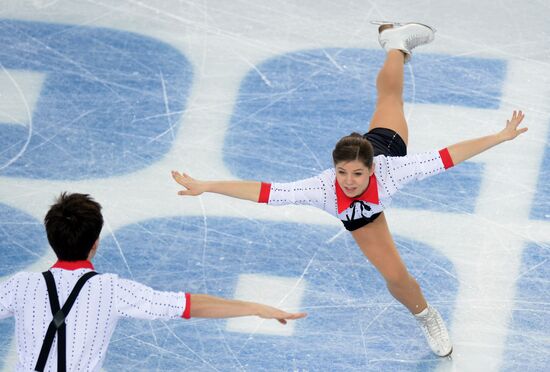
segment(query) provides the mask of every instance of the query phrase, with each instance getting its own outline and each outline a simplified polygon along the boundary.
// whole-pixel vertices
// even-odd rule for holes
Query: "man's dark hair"
[[[59,260],[70,261],[86,260],[95,242],[99,237],[103,224],[103,218],[101,212],[101,205],[92,199],[89,195],[76,193],[70,194],[64,191],[52,206],[46,215],[44,221],[48,240]]]

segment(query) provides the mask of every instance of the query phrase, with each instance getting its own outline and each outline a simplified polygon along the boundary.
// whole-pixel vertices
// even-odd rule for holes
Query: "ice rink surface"
[[[98,272],[113,272],[163,290],[179,290],[263,301],[291,310],[308,311],[309,318],[284,326],[254,319],[223,320],[121,321],[112,339],[104,371],[543,371],[550,365],[550,145],[550,5],[544,1],[259,1],[3,0],[0,11],[0,281],[21,270],[43,271],[56,262],[46,242],[41,221],[50,204],[61,191],[91,193],[104,207],[105,222],[100,250],[94,263]],[[374,79],[384,57],[370,20],[420,21],[438,29],[434,43],[418,49],[406,70],[405,109],[410,131],[409,153],[442,148],[458,141],[499,131],[514,108],[524,110],[529,131],[516,140],[499,146],[445,173],[405,188],[386,214],[401,254],[428,298],[443,314],[454,342],[453,360],[434,358],[413,318],[387,292],[383,281],[336,219],[319,210],[303,207],[271,207],[214,195],[191,198],[178,197],[169,170],[176,169],[204,179],[245,179],[286,181],[310,177],[331,166],[331,151],[336,139],[352,131],[366,131],[375,100]],[[14,323],[8,319],[0,321],[0,368],[10,372],[15,364]]]

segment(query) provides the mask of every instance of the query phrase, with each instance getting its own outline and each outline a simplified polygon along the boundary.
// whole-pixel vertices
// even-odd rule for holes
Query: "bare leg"
[[[378,74],[376,83],[377,89],[377,101],[375,111],[371,119],[369,130],[375,128],[379,127],[392,129],[400,135],[406,144],[408,144],[408,128],[403,109],[403,100],[404,62],[404,53],[398,50],[390,50],[387,54],[384,64]]]
[[[351,233],[364,254],[383,276],[386,281],[388,289],[393,296],[414,314],[419,313],[427,307],[426,301],[417,282],[409,273],[398,252],[390,232],[383,212],[375,221]],[[408,143],[408,127],[404,115],[403,106],[404,54],[398,50],[389,50],[384,64],[377,77],[377,89],[378,97],[375,111],[371,120],[370,129],[379,127],[392,129],[402,137],[406,144]]]
[[[389,230],[384,214],[383,212],[375,221],[359,229],[352,231],[352,235],[363,252],[368,259],[377,269],[382,275],[386,281],[388,289],[393,296],[414,314],[417,314],[422,311],[427,307],[427,303],[417,282],[408,272],[398,252]]]
[[[398,252],[383,212],[376,220],[352,232],[354,238],[364,254],[385,279],[389,292],[411,312],[416,318],[433,352],[439,356],[449,356],[452,351],[452,344],[443,320],[438,312],[433,307],[429,307],[416,280],[410,275]],[[403,109],[403,90],[405,54],[401,51],[403,46],[410,58],[410,52],[414,47],[433,41],[433,30],[427,26],[418,24],[409,24],[397,30],[386,31],[380,35],[380,43],[388,52],[384,64],[377,77],[377,103],[369,128],[385,128],[392,129],[400,135],[406,144],[408,144],[408,128]],[[384,25],[378,31],[382,31],[388,26]]]

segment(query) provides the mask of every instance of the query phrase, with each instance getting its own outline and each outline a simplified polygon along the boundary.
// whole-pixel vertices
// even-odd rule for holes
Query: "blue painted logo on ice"
[[[15,118],[0,117],[4,125],[0,125],[0,175],[52,179],[79,179],[119,175],[141,169],[159,159],[169,150],[178,128],[178,121],[184,109],[191,82],[192,73],[190,64],[180,52],[162,42],[131,33],[105,29],[22,21],[2,20],[0,24],[0,42],[3,46],[0,55],[2,82],[9,85],[5,88],[21,94],[18,80],[8,78],[14,73],[43,74],[43,82],[33,86],[40,91],[29,119],[22,123]]]
[[[243,179],[255,179],[283,182],[310,177],[332,166],[331,154],[334,144],[339,138],[352,132],[366,133],[376,100],[376,75],[384,60],[385,53],[380,50],[352,49],[325,49],[298,52],[274,57],[262,63],[248,73],[242,82],[236,104],[225,141],[224,156],[226,164],[234,174]],[[419,54],[414,57],[413,73],[406,68],[404,94],[405,102],[492,110],[499,108],[507,65],[504,60],[457,57],[442,55]],[[443,211],[450,209],[472,214],[479,191],[483,169],[479,163],[466,162],[458,168],[434,178],[423,181],[422,186],[415,184],[406,187],[404,191],[417,197],[402,198],[398,195],[392,204],[402,207]],[[457,192],[445,193],[434,191],[441,188]]]

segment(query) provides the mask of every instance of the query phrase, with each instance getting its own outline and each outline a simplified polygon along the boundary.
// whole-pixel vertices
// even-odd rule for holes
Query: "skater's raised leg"
[[[389,291],[394,297],[411,311],[421,328],[432,351],[439,356],[449,356],[452,351],[452,344],[444,322],[438,311],[427,303],[420,287],[416,281],[408,272],[395,246],[383,214],[378,219],[360,229],[353,231],[352,234],[362,251],[384,277]],[[386,128],[395,131],[408,145],[408,128],[403,109],[403,97],[404,65],[411,57],[411,51],[417,46],[431,42],[434,35],[434,30],[428,26],[415,23],[398,25],[388,23],[380,25],[379,32],[379,40],[381,45],[387,52],[386,60],[378,74],[376,83],[377,91],[377,101],[375,111],[371,120],[369,130],[376,128]]]
[[[369,130],[380,127],[391,129],[398,133],[407,145],[408,143],[408,128],[403,109],[403,100],[404,62],[405,54],[399,50],[394,49],[389,51],[383,66],[379,72],[376,80],[377,94],[377,100],[374,114],[370,122]]]

